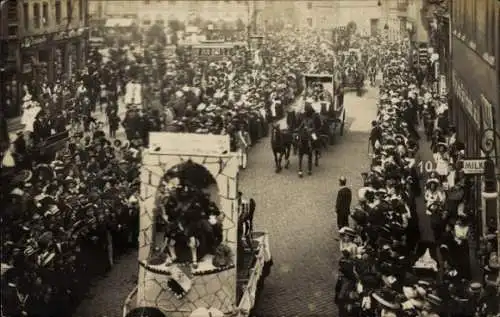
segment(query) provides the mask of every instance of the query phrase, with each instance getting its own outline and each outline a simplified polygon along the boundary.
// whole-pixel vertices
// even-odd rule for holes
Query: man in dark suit
[[[347,179],[343,176],[339,178],[339,182],[340,188],[337,194],[336,203],[336,208],[338,229],[340,230],[341,228],[349,225],[349,219],[350,207],[352,199],[352,194],[351,189],[346,186]]]

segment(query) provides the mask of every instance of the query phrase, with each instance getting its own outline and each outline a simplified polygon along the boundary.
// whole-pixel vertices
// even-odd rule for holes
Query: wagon
[[[355,49],[351,48],[349,51],[345,51],[341,54],[342,66],[342,81],[345,88],[355,89],[360,93],[364,85],[365,75],[363,71],[361,51],[359,49]]]
[[[239,159],[236,153],[230,151],[230,140],[228,135],[191,134],[186,133],[153,132],[149,134],[151,150],[145,150],[142,155],[140,205],[142,213],[139,218],[140,227],[144,229],[138,237],[140,247],[138,252],[139,270],[137,285],[128,296],[123,306],[123,317],[142,316],[136,312],[150,311],[161,312],[158,316],[180,316],[184,317],[197,316],[202,312],[207,316],[222,316],[249,317],[259,298],[259,294],[270,271],[272,263],[268,232],[253,230],[253,213],[248,202],[244,198],[238,207],[238,187]],[[173,250],[165,245],[163,231],[166,223],[156,210],[158,196],[155,193],[160,185],[165,191],[170,191],[180,184],[181,180],[207,192],[220,214],[206,223],[209,227],[207,239],[198,239],[197,247],[189,246],[183,239],[177,241]],[[205,247],[217,240],[210,240],[219,229],[221,233],[220,240],[214,249]],[[173,251],[179,256],[177,261],[166,263],[166,251],[171,255]],[[198,238],[206,229],[196,228]],[[170,170],[166,171],[161,166],[170,166]],[[222,162],[214,165],[210,162]],[[199,179],[205,180],[198,184]]]
[[[340,89],[338,89],[341,83],[334,74],[303,74],[306,90],[315,84],[321,84],[327,93],[326,102],[313,102],[312,105],[315,111],[320,114],[323,123],[322,134],[323,135],[328,138],[328,142],[331,146],[333,144],[337,133],[341,136],[343,135],[346,117],[345,108],[342,101]]]

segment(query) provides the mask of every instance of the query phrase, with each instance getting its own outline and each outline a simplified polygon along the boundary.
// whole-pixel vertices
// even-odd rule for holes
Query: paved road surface
[[[256,316],[302,316],[315,314],[326,316],[335,316],[336,310],[333,300],[339,255],[338,250],[336,218],[333,208],[338,187],[338,178],[342,175],[346,177],[355,194],[361,185],[360,173],[368,169],[367,146],[371,120],[375,119],[377,91],[370,88],[366,94],[361,98],[352,93],[346,94],[345,99],[347,114],[346,132],[344,136],[337,138],[337,143],[323,154],[318,168],[313,169],[313,175],[300,179],[297,174],[297,160],[293,156],[290,169],[275,175],[269,140],[265,139],[252,149],[249,160],[249,170],[244,172],[241,178],[240,187],[245,196],[254,198],[257,204],[255,223],[257,229],[267,229],[270,233],[271,250],[275,264],[271,274],[266,280],[261,299],[256,309]]]
[[[255,219],[256,229],[267,229],[271,234],[271,249],[275,265],[271,274],[266,281],[261,300],[256,309],[257,316],[300,316],[316,314],[326,316],[336,316],[336,310],[333,300],[334,286],[337,274],[338,250],[336,219],[333,207],[338,186],[337,180],[342,175],[346,177],[355,194],[361,185],[360,173],[368,169],[367,146],[371,120],[375,119],[377,91],[370,88],[366,94],[361,98],[352,93],[346,94],[345,101],[347,116],[346,133],[322,156],[319,167],[315,168],[312,176],[305,176],[301,180],[297,175],[297,161],[293,156],[290,170],[285,170],[280,174],[275,174],[269,140],[264,138],[251,150],[248,169],[242,173],[240,187],[246,197],[253,197],[257,204]],[[120,317],[123,301],[136,282],[137,267],[137,253],[133,252],[121,258],[107,278],[96,282],[91,298],[84,301],[77,309],[74,317]]]

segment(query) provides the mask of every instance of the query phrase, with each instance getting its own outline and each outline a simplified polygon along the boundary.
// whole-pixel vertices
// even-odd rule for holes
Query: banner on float
[[[210,156],[215,156],[228,155],[230,152],[230,142],[229,135],[218,135],[206,134],[184,133],[157,132],[150,132],[149,137],[151,154],[157,153],[160,154],[188,155],[194,155],[201,156],[205,155]]]

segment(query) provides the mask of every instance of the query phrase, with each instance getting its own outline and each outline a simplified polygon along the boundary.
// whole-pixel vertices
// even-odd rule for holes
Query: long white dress
[[[438,152],[433,155],[436,163],[436,172],[441,176],[447,176],[449,173],[450,156],[446,153],[442,154]]]
[[[29,132],[33,132],[33,125],[35,121],[37,114],[41,111],[41,107],[37,106],[32,106],[25,109],[21,118],[21,123],[25,125],[24,130]]]
[[[11,147],[4,153],[0,167],[13,167],[15,166],[15,162],[12,153],[12,147]]]

